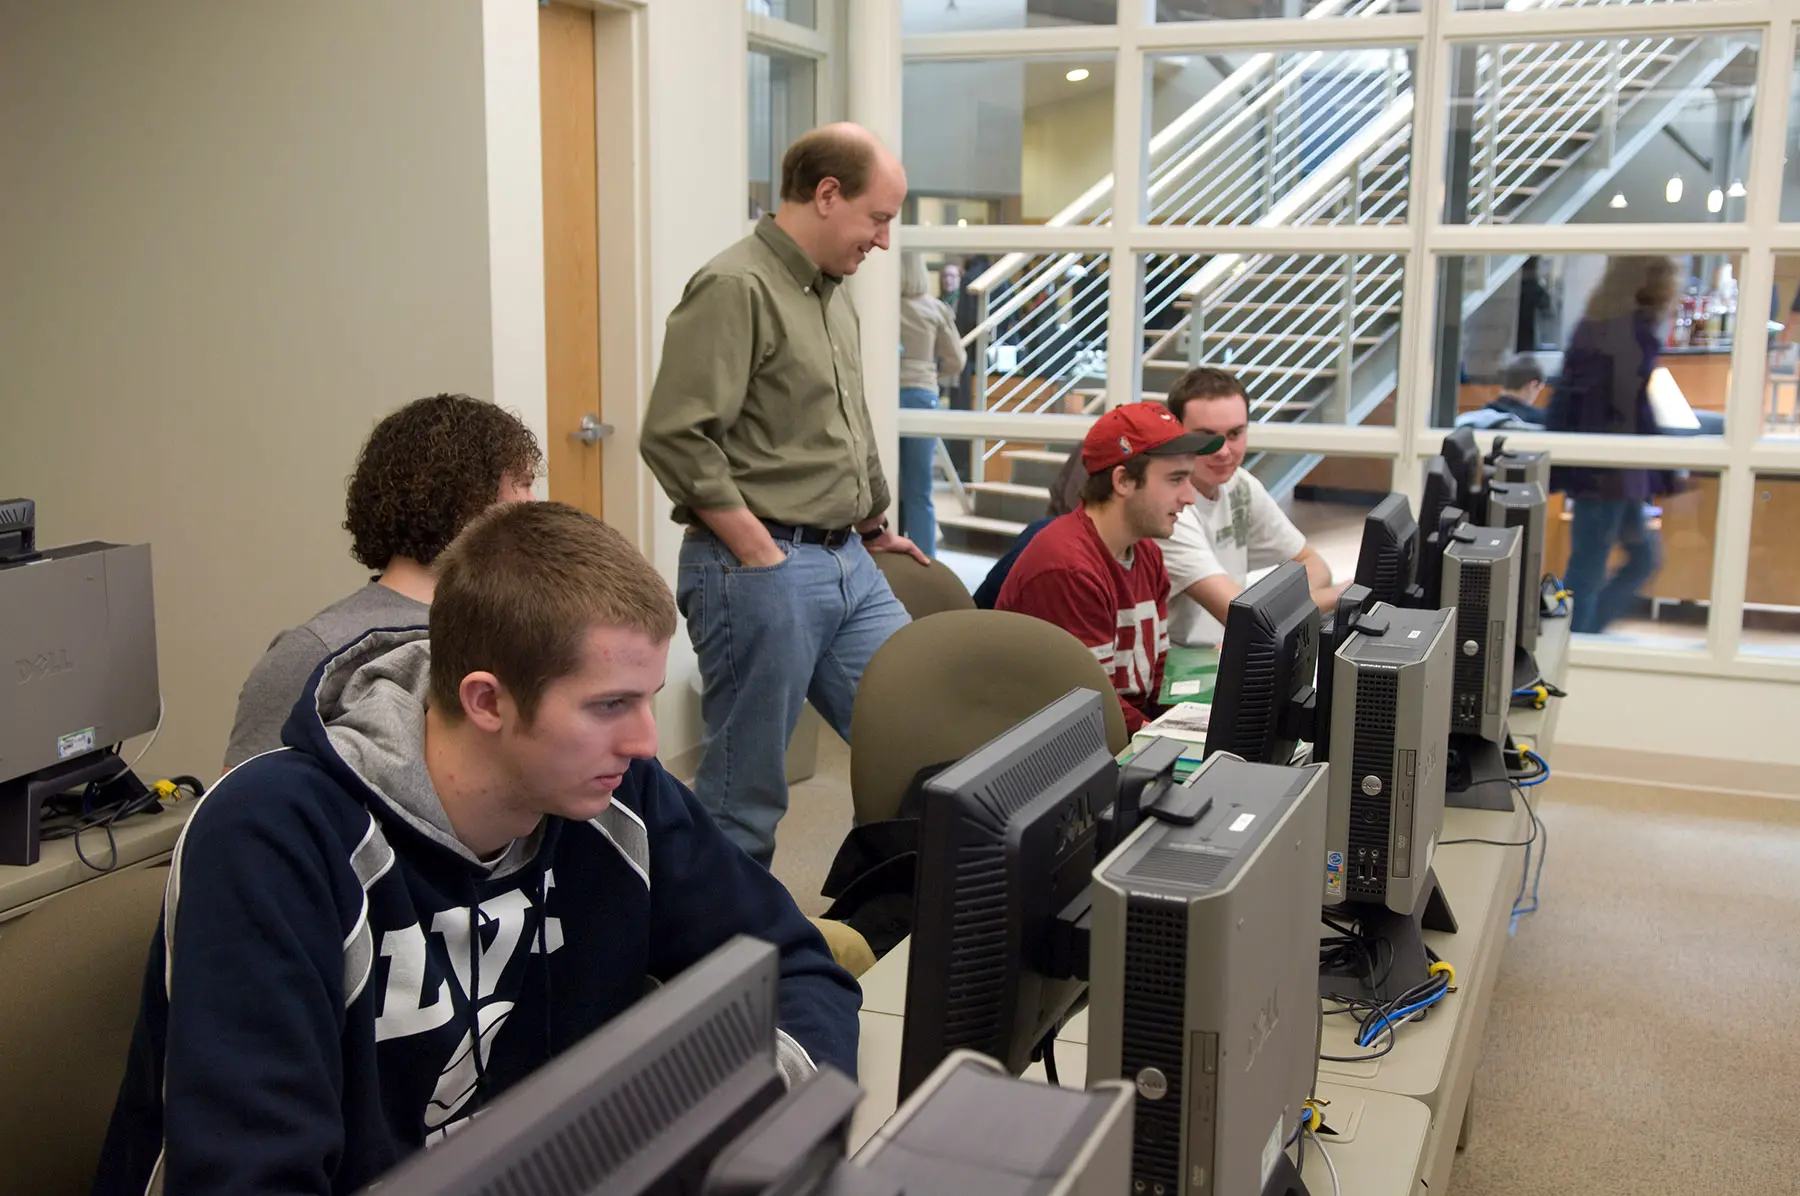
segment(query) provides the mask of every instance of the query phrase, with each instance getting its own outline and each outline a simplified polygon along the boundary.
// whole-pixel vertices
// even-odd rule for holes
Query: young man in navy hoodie
[[[739,932],[780,948],[780,1060],[791,1081],[826,1063],[854,1075],[860,993],[782,887],[715,827],[691,793],[658,765],[651,701],[662,685],[676,614],[666,583],[613,529],[559,503],[497,506],[471,523],[440,559],[429,628],[372,631],[322,664],[284,729],[285,749],[257,757],[228,774],[194,813],[175,852],[160,931],[149,960],[140,1021],[94,1189],[97,1194],[352,1193],[450,1131],[545,1062]]]

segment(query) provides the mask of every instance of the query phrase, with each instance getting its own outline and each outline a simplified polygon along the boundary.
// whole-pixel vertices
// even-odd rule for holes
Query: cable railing
[[[1150,140],[1143,208],[1148,223],[1257,225],[1404,223],[1408,215],[1413,94],[1409,51],[1359,48],[1254,54]],[[1253,395],[1252,419],[1358,422],[1385,396],[1359,393],[1355,372],[1380,352],[1389,355],[1361,391],[1390,379],[1402,294],[1402,257],[1392,254],[1331,255],[1174,253],[1144,257],[1142,273],[1141,391],[1149,398],[1193,363],[1219,363],[1244,376]],[[1561,171],[1590,148],[1608,169],[1619,115],[1652,89],[1696,40],[1658,36],[1489,46],[1478,51],[1470,113],[1465,221],[1503,224],[1519,216]],[[980,412],[1093,412],[1105,403],[1110,270],[1105,254],[1009,252],[970,281],[979,319],[964,339],[974,360],[972,407]],[[1050,224],[1104,223],[1112,218],[1110,175],[1052,218]],[[1391,9],[1395,0],[1324,0],[1307,17],[1373,14]],[[985,462],[1005,448],[1005,441],[977,442],[976,462]],[[1582,7],[1593,0],[1536,0],[1531,7]]]

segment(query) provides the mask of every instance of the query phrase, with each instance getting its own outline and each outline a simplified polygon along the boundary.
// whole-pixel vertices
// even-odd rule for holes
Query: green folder
[[[1185,702],[1211,703],[1218,673],[1219,651],[1214,648],[1171,646],[1165,661],[1163,683],[1158,699],[1165,706]]]

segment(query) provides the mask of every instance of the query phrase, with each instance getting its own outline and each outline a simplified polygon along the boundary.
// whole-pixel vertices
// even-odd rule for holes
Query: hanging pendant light
[[[1742,198],[1746,196],[1747,190],[1741,179],[1734,179],[1727,190],[1727,194],[1733,198]]]
[[[1707,198],[1707,210],[1711,213],[1718,213],[1722,211],[1725,197],[1722,189],[1715,187],[1709,191]]]
[[[1683,196],[1684,184],[1679,174],[1671,176],[1666,186],[1665,193],[1666,202],[1673,204],[1680,202]]]
[[[1626,199],[1622,192],[1616,192],[1610,201],[1609,206],[1614,209],[1622,209],[1627,208],[1628,204]]]

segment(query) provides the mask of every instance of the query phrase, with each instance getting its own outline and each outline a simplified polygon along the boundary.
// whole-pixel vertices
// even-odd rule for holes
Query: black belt
[[[773,539],[801,545],[815,545],[831,549],[843,546],[856,534],[854,528],[839,528],[831,529],[800,525],[789,525],[765,519],[761,521]]]

